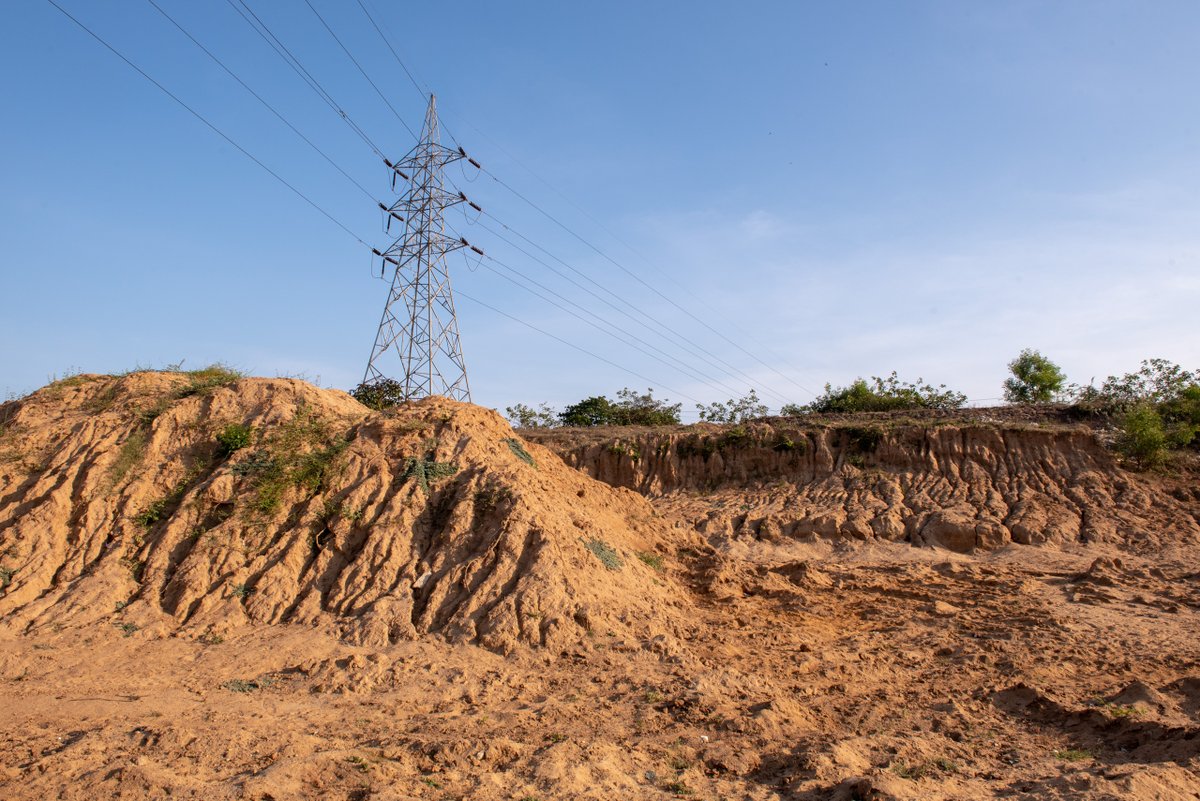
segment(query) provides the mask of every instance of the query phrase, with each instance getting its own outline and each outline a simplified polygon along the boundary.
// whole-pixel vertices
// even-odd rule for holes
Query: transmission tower
[[[435,96],[431,95],[420,140],[407,156],[394,164],[384,161],[393,170],[393,189],[397,178],[402,179],[404,188],[391,208],[380,204],[387,217],[389,231],[393,220],[403,224],[403,233],[385,252],[375,251],[383,260],[384,275],[390,265],[393,269],[393,278],[364,378],[365,385],[393,379],[401,383],[405,401],[437,394],[469,402],[471,397],[461,345],[446,255],[464,247],[483,253],[463,239],[446,236],[443,217],[445,210],[459,203],[469,202],[465,195],[444,190],[443,167],[468,156],[461,150],[452,150],[440,144]],[[389,375],[390,352],[399,357],[399,368]]]

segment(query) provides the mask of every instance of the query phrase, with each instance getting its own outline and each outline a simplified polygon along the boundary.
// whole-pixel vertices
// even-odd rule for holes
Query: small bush
[[[1036,350],[1024,349],[1008,366],[1012,376],[1004,381],[1003,388],[1004,399],[1011,403],[1048,403],[1062,392],[1066,383],[1066,376],[1058,366]]]
[[[408,400],[407,393],[403,384],[395,379],[385,378],[361,383],[349,393],[362,405],[375,410],[381,411],[398,406]]]
[[[11,585],[12,579],[18,570],[4,566],[0,566],[0,590],[5,590]]]
[[[1125,415],[1121,423],[1121,432],[1118,442],[1118,450],[1144,467],[1154,467],[1162,464],[1166,457],[1168,440],[1161,416],[1152,404],[1142,403],[1137,405]]]
[[[217,434],[216,439],[218,447],[218,458],[224,458],[249,445],[252,437],[252,427],[242,424],[230,424]]]
[[[244,583],[239,583],[231,586],[231,591],[234,597],[243,600],[249,596],[254,591]]]

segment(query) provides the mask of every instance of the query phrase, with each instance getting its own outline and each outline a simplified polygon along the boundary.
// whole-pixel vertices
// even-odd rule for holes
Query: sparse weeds
[[[664,695],[656,689],[648,689],[643,696],[643,700],[648,704],[654,704],[661,703],[664,699]]]
[[[550,743],[555,744],[564,742],[569,738],[564,734],[555,732],[545,735],[545,740]]]
[[[243,583],[238,583],[231,585],[231,594],[240,600],[246,599],[254,590]]]
[[[1099,709],[1114,718],[1129,718],[1138,716],[1142,714],[1142,710],[1133,705],[1118,704],[1101,698],[1095,698],[1088,705]]]
[[[245,377],[245,374],[222,363],[216,363],[203,368],[182,373],[188,378],[188,383],[175,394],[179,398],[207,394],[221,387],[227,386]]]
[[[474,507],[476,516],[481,516],[492,512],[502,504],[510,502],[515,498],[515,494],[511,487],[496,481],[491,481],[477,490],[474,499]]]
[[[435,462],[431,455],[426,458],[407,458],[405,464],[405,470],[402,476],[402,480],[415,479],[424,492],[428,493],[430,489],[430,481],[453,475],[460,469],[456,464]]]
[[[232,692],[241,693],[247,693],[270,688],[274,683],[274,679],[267,677],[259,677],[254,679],[232,679],[220,685],[223,688]]]
[[[197,638],[200,643],[204,645],[218,645],[224,642],[224,636],[210,632],[206,632]]]
[[[527,464],[535,468],[537,467],[534,459],[524,447],[521,441],[515,438],[506,438],[504,441],[508,446],[514,455]]]
[[[310,495],[317,493],[326,482],[333,462],[346,449],[348,443],[344,436],[333,435],[329,421],[319,418],[307,407],[302,406],[293,418],[279,427],[265,444],[265,448],[232,466],[231,470],[237,475],[251,478],[255,492],[251,505],[252,510],[264,516],[272,514],[278,509],[288,488],[296,487],[305,490]]]
[[[646,565],[657,572],[661,572],[664,568],[664,561],[662,556],[646,552],[637,552],[637,558]]]
[[[128,556],[123,556],[120,561],[120,565],[128,570],[132,579],[137,583],[141,583],[144,574],[145,564],[143,560]]]
[[[115,487],[124,479],[131,469],[141,462],[145,454],[147,442],[147,432],[141,429],[132,432],[122,444],[114,461],[108,470],[108,483],[109,487]]]
[[[589,540],[581,540],[587,549],[592,552],[607,569],[612,570],[619,570],[623,566],[623,562],[616,550],[600,539],[593,538]]]
[[[11,585],[13,577],[16,573],[17,569],[4,566],[0,566],[0,590],[6,590]]]
[[[113,623],[113,626],[122,632],[122,636],[127,638],[130,637],[139,630],[138,626],[130,622],[117,621]]]
[[[1093,755],[1089,750],[1072,748],[1060,750],[1053,752],[1053,756],[1057,759],[1064,761],[1073,762],[1093,759]]]

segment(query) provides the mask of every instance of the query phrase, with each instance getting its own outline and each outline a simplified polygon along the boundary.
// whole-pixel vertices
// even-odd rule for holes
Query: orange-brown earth
[[[0,408],[0,798],[9,798],[747,799],[1200,798],[1200,493],[1191,474],[1151,475],[1124,470],[1103,445],[1104,433],[1064,419],[1012,419],[999,413],[797,421],[659,430],[513,432],[494,412],[437,398],[376,414],[341,393],[290,380],[207,381],[180,373],[136,373],[124,377],[76,376]]]

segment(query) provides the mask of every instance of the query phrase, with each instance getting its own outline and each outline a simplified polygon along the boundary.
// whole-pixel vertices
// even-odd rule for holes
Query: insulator
[[[384,257],[384,261],[392,264],[396,266],[400,266],[398,260],[394,259],[390,257]]]
[[[461,145],[457,147],[457,149],[460,155],[464,157],[468,157],[465,151]]]
[[[377,256],[383,256],[383,253],[377,249],[373,248],[372,247],[372,252]]]
[[[383,203],[378,201],[378,205],[380,209],[385,211],[385,212],[389,211],[388,207]]]
[[[463,201],[469,202],[465,194],[461,191],[460,190],[458,194],[460,198]]]
[[[472,158],[468,157],[467,159],[469,163],[478,169],[481,169],[481,165],[477,161]]]
[[[389,211],[390,216],[402,222],[406,219],[394,211]]]
[[[470,243],[464,238],[460,236],[460,242],[464,245],[470,247]]]
[[[406,180],[410,180],[408,175],[403,172],[397,168],[394,168],[394,170],[402,179]]]
[[[470,246],[470,249],[482,256],[485,255],[483,250],[475,246]]]
[[[385,165],[392,169],[396,168],[395,167],[392,162],[390,162],[387,158],[383,158]]]
[[[482,212],[482,207],[477,204],[468,200],[468,205],[472,208],[479,212]]]

